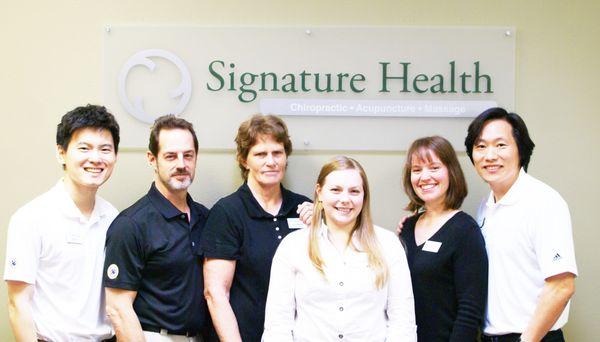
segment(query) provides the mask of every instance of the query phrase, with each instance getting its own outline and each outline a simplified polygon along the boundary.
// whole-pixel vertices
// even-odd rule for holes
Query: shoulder
[[[398,236],[393,232],[387,229],[374,225],[374,229],[375,235],[378,241],[384,250],[397,250],[402,247],[401,243]]]
[[[310,228],[303,228],[292,232],[287,235],[281,242],[278,249],[285,253],[294,253],[298,251],[305,251],[307,247],[310,236]]]
[[[532,201],[531,205],[532,204],[541,204],[551,206],[568,207],[566,202],[560,194],[555,189],[538,179],[528,174],[525,174],[525,180],[524,195],[527,199],[527,201]]]
[[[56,197],[53,193],[53,189],[39,195],[25,204],[15,211],[11,217],[11,224],[20,223],[33,223],[42,220],[48,219],[47,213],[56,213],[59,208],[59,201],[56,200]]]
[[[200,203],[194,201],[193,203],[194,209],[198,211],[198,212],[201,216],[206,217],[208,216],[209,210],[207,207]]]
[[[221,211],[227,211],[234,210],[242,205],[243,205],[243,200],[239,189],[229,195],[221,198],[214,204],[210,211],[211,212],[216,210]]]
[[[292,191],[288,190],[284,188],[283,191],[288,200],[296,204],[300,204],[304,202],[311,202],[311,201],[308,197],[301,194],[296,193]]]
[[[109,202],[103,198],[97,195],[96,200],[96,205],[100,205],[101,211],[107,215],[112,219],[114,219],[119,213],[118,209],[115,207]]]
[[[479,231],[479,227],[477,223],[474,218],[470,215],[463,211],[458,211],[452,218],[452,224],[462,230],[471,231]]]

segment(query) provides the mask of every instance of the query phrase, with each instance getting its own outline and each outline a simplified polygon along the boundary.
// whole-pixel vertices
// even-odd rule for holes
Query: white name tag
[[[298,218],[288,218],[287,221],[289,229],[297,229],[306,228],[306,225]]]
[[[442,244],[443,243],[435,241],[429,240],[427,241],[426,241],[422,249],[424,251],[435,253],[437,253],[439,250]]]
[[[72,231],[68,233],[66,239],[68,244],[82,244],[83,242],[83,234],[80,232],[74,231]]]

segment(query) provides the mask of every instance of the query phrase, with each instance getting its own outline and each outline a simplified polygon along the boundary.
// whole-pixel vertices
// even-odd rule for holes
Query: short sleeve
[[[122,289],[127,290],[137,290],[142,277],[142,273],[145,263],[145,258],[143,238],[135,222],[126,216],[118,216],[109,227],[106,238],[106,252],[104,268],[103,281],[105,287]]]
[[[571,222],[569,210],[567,205],[559,195],[555,194],[554,196],[548,196],[545,202],[533,216],[533,221],[531,225],[533,232],[533,242],[535,251],[542,274],[546,278],[562,273],[568,272],[577,275],[577,269],[576,265]]]
[[[4,273],[4,280],[21,281],[30,284],[35,284],[38,265],[41,253],[41,239],[38,228],[31,218],[26,215],[20,210],[11,217],[8,230],[7,239],[6,255]]]
[[[231,260],[236,260],[240,258],[243,238],[241,223],[236,224],[231,216],[227,211],[225,206],[221,203],[217,203],[210,211],[206,224],[201,237],[201,251],[206,258],[211,258]]]

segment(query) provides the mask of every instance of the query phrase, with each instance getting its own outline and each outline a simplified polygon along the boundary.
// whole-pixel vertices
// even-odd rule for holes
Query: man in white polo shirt
[[[488,298],[483,340],[491,342],[534,341],[565,341],[561,329],[568,319],[569,301],[574,292],[574,279],[577,274],[569,209],[562,197],[550,187],[526,173],[534,146],[524,122],[517,114],[509,113],[501,108],[491,108],[481,114],[470,124],[465,142],[468,154],[478,173],[491,188],[491,193],[479,208],[478,219],[486,242],[489,264]]]
[[[56,185],[18,210],[11,218],[8,230],[6,260],[4,277],[8,290],[10,324],[17,341],[101,341],[112,338],[113,332],[105,314],[102,281],[105,236],[108,227],[118,212],[112,205],[96,195],[97,190],[111,175],[116,159],[119,141],[119,127],[112,114],[108,113],[104,107],[89,105],[76,108],[63,116],[57,127],[56,141],[58,159],[64,170],[64,176]]]

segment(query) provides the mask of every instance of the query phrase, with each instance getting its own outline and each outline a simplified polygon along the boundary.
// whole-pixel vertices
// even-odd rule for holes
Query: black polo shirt
[[[191,220],[188,221],[187,215],[179,210],[158,191],[153,183],[148,193],[134,204],[119,214],[108,229],[106,240],[106,254],[103,281],[105,287],[137,291],[133,307],[143,328],[149,326],[175,332],[199,332],[208,321],[208,311],[203,295],[202,258],[198,253],[200,233],[207,219],[208,209],[195,201],[188,195],[187,202],[191,212]]]
[[[234,277],[230,291],[230,302],[238,323],[241,336],[244,342],[260,341],[264,325],[265,309],[272,259],[281,239],[294,230],[289,227],[287,218],[298,218],[296,211],[299,204],[310,200],[306,197],[289,191],[282,187],[282,203],[279,213],[274,216],[264,211],[252,194],[247,184],[243,184],[236,192],[218,201],[211,210],[201,240],[202,251],[206,258],[236,260],[236,267]]]

